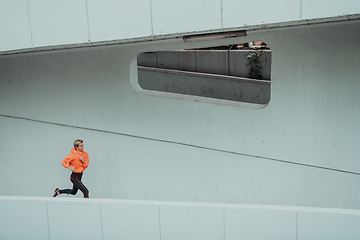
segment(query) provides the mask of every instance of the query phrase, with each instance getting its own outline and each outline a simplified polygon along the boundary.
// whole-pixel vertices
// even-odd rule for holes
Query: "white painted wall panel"
[[[226,240],[233,240],[244,239],[261,240],[265,239],[270,240],[297,240],[296,235],[296,211],[285,211],[277,210],[238,208],[239,209],[225,208],[225,224]]]
[[[225,28],[241,28],[245,26],[264,25],[280,23],[297,24],[297,20],[306,19],[343,16],[349,14],[360,14],[359,0],[347,0],[341,4],[334,0],[330,1],[321,0],[313,2],[309,0],[285,0],[269,1],[263,0],[255,2],[238,0],[186,0],[181,2],[174,0],[165,1],[159,0],[139,0],[126,2],[113,0],[103,2],[95,0],[82,0],[76,1],[66,0],[58,2],[54,0],[18,0],[14,1],[2,1],[0,7],[0,51],[18,51],[24,48],[48,47],[58,45],[86,44],[90,41],[96,42],[127,39],[131,38],[148,37],[152,35],[160,35],[218,30]]]
[[[292,240],[335,239],[358,240],[360,236],[360,211],[348,209],[318,208],[308,208],[285,206],[233,204],[197,203],[181,202],[147,201],[120,200],[59,198],[21,197],[12,197],[0,196],[0,236],[1,240],[24,239],[101,239],[105,240],[118,239],[134,240],[143,239],[158,240],[197,239],[236,240],[241,239],[266,240]]]
[[[121,239],[134,240],[143,239],[145,235],[147,240],[160,240],[160,229],[159,210],[159,206],[153,205],[134,204],[130,204],[108,203],[105,202],[101,204],[102,221],[103,231],[103,240],[117,239]]]
[[[213,240],[221,240],[224,238],[223,219],[224,217],[222,208],[197,207],[173,206],[161,206],[160,210],[161,228],[161,240],[181,240],[185,239],[192,240],[204,239]]]
[[[181,1],[173,0],[169,0],[165,1],[161,0],[152,0],[153,35],[176,33],[183,32],[199,31],[215,29],[221,29],[221,0],[196,0],[198,1],[188,0]]]
[[[151,35],[151,19],[150,0],[141,0],[125,1],[111,0],[109,1],[87,0],[88,7],[90,35],[90,39],[92,42],[96,41],[100,41],[122,39],[149,36]]]
[[[42,200],[22,199],[24,200],[19,199],[15,200],[13,199],[0,199],[0,240],[26,239],[43,240],[49,239],[48,225],[47,216],[46,201]]]
[[[30,25],[29,20],[28,9],[26,0],[15,0],[13,1],[0,1],[0,52],[9,50],[27,48],[32,48]]]
[[[321,239],[332,240],[344,239],[349,240],[356,240],[360,239],[360,215],[359,213],[355,215],[345,214],[338,213],[338,214],[321,213],[317,212],[298,212],[298,240],[317,240]]]
[[[30,17],[33,40],[34,47],[71,44],[88,42],[89,39],[88,34],[88,29],[86,8],[86,4],[85,0],[74,1],[70,0],[59,1],[51,0],[29,0]]]
[[[302,19],[312,19],[319,18],[332,17],[353,14],[360,14],[360,1],[356,0],[346,0],[342,1],[336,0],[302,0]]]
[[[254,25],[266,24],[290,21],[299,20],[300,18],[300,0],[280,0],[274,1],[262,0],[254,2],[255,1],[233,0],[223,0],[223,28],[238,27]],[[253,40],[259,40],[258,38]]]
[[[60,200],[55,199],[47,202],[48,207],[48,216],[50,236],[49,238],[53,240],[61,240],[65,238],[70,240],[83,239],[102,239],[102,231],[101,218],[100,203],[88,202],[81,200],[77,201],[71,200],[68,201],[64,200],[60,201]]]

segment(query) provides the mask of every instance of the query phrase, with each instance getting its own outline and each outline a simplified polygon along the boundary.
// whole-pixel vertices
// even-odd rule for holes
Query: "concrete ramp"
[[[266,105],[270,100],[270,92],[271,82],[264,80],[258,80],[240,77],[229,76],[194,72],[165,69],[158,68],[144,67],[138,66],[138,78],[139,84],[143,89],[148,90],[187,95],[218,99],[231,101],[252,103]]]
[[[250,239],[255,240],[283,240],[355,239],[360,239],[360,210],[314,208],[282,206],[204,203],[118,200],[102,199],[82,199],[67,197],[50,198],[30,197],[8,197],[2,196],[0,200],[0,240],[17,239],[55,239],[123,239],[184,240],[200,239],[213,240]]]

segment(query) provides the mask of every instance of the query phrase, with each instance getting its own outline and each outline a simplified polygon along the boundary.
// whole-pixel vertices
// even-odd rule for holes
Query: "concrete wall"
[[[40,48],[66,45],[65,48],[80,44],[84,46],[97,42],[144,38],[149,39],[168,36],[172,34],[205,31],[216,31],[234,28],[250,29],[260,24],[260,28],[282,25],[291,25],[298,24],[302,19],[306,25],[309,19],[344,16],[360,13],[360,3],[356,0],[345,0],[340,3],[336,0],[322,0],[315,3],[310,0],[279,0],[273,1],[263,0],[255,2],[239,0],[191,0],[181,1],[143,0],[123,1],[109,0],[104,3],[97,0],[82,0],[76,1],[68,0],[58,1],[34,0],[0,1],[0,51],[10,51],[14,50]],[[252,10],[256,8],[256,13]]]
[[[248,79],[250,68],[247,58],[249,51],[237,50],[232,51],[216,50],[211,51],[201,50],[185,50],[187,51],[157,52],[150,52],[138,54],[137,62],[138,66],[144,66],[138,68],[138,79],[140,87],[146,90],[159,91],[169,93],[181,94],[211,98],[214,103],[217,99],[258,104],[263,105],[256,108],[263,108],[270,100],[270,82],[266,81],[257,81]],[[266,50],[260,55],[259,60],[263,69],[262,74],[264,80],[271,80],[271,51]],[[219,104],[233,104],[222,100]],[[199,99],[201,102],[205,99]]]
[[[192,203],[111,200],[89,199],[85,200],[65,199],[0,197],[0,236],[1,240],[20,239],[101,239],[105,240],[114,239],[149,239],[153,240],[194,239],[226,240],[239,239],[297,240],[340,239],[354,240],[360,238],[360,210],[354,210],[288,207],[261,206],[232,204],[190,204]]]
[[[148,90],[187,95],[211,98],[215,101],[218,99],[239,102],[244,102],[258,104],[263,106],[257,106],[260,108],[264,107],[270,100],[270,81],[256,80],[245,78],[233,77],[209,74],[196,73],[184,71],[160,69],[156,68],[138,67],[138,81],[141,88]]]
[[[249,62],[247,58],[249,52],[254,52],[256,51],[238,50],[227,51],[223,50],[214,50],[210,51],[202,50],[198,51],[194,50],[185,50],[187,51],[164,52],[159,52],[141,53],[138,57],[138,66],[152,67],[156,68],[171,69],[183,71],[197,72],[204,73],[225,75],[248,78],[250,69]],[[262,65],[263,69],[262,75],[264,80],[271,80],[271,51],[265,49],[259,57],[259,60]]]
[[[242,38],[243,42],[262,39],[272,48],[272,71],[271,100],[266,108],[259,110],[151,95],[136,88],[136,56],[141,52],[162,50],[166,51],[229,44],[240,39],[217,40],[193,43],[171,42],[151,42],[89,49],[0,56],[0,196],[52,196],[54,188],[70,188],[69,170],[63,168],[60,162],[70,151],[73,141],[77,138],[85,139],[85,150],[90,154],[90,166],[85,172],[83,180],[90,191],[90,197],[123,199],[225,203],[241,203],[346,208],[360,209],[359,176],[334,170],[360,172],[359,152],[360,134],[358,126],[360,114],[359,50],[358,45],[360,24],[348,22],[348,24],[332,25],[255,33]]]

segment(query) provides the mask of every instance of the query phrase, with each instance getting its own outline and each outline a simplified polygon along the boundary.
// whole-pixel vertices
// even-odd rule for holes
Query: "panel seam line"
[[[223,0],[221,0],[221,28],[223,28],[223,15],[224,17],[223,12]]]
[[[49,216],[48,205],[48,201],[46,201],[46,208],[47,220],[48,232],[48,236],[49,240],[51,240],[50,229]]]
[[[31,43],[31,47],[34,48],[33,37],[32,27],[31,20],[30,11],[29,0],[27,0],[27,7],[28,15],[29,25],[30,35]]]
[[[88,42],[91,42],[90,35],[90,31],[89,16],[88,5],[88,1],[87,0],[85,1],[86,7],[86,12],[87,20],[88,34]]]
[[[151,30],[151,35],[155,34],[153,32],[153,15],[152,4],[152,0],[150,0],[150,16]]]
[[[162,236],[161,229],[161,207],[159,204],[158,208],[159,218],[159,240],[163,239],[160,237]]]
[[[296,162],[268,157],[261,156],[252,154],[241,153],[228,150],[225,150],[208,147],[185,143],[168,140],[159,139],[129,134],[116,132],[112,131],[97,129],[85,127],[76,126],[65,124],[51,122],[20,117],[6,115],[0,114],[0,117],[10,118],[23,120],[41,123],[55,125],[59,126],[79,129],[98,132],[119,135],[128,137],[160,142],[164,143],[173,144],[189,147],[218,152],[235,155],[248,157],[255,158],[277,162],[287,164],[300,166],[319,169],[338,172],[349,174],[360,175],[360,173],[344,170],[316,165],[309,164]]]

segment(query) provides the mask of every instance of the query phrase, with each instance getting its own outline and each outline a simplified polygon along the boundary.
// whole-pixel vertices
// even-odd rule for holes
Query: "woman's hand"
[[[67,168],[73,172],[77,171],[76,170],[75,168],[68,166]]]
[[[80,157],[80,159],[85,166],[85,162],[83,157]]]

